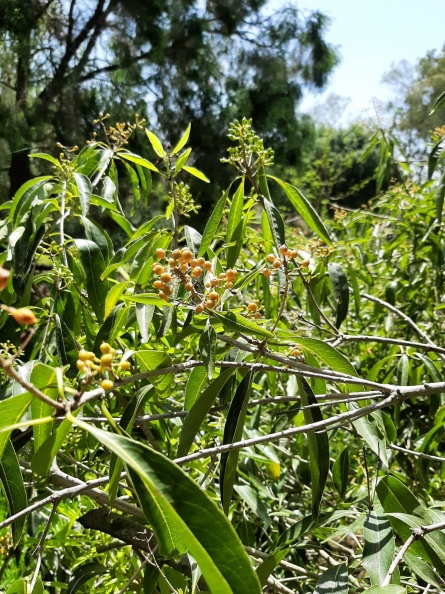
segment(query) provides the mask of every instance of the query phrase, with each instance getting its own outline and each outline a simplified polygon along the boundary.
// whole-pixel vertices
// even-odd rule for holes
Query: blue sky
[[[360,117],[365,109],[370,109],[373,96],[384,103],[392,98],[393,92],[389,86],[381,82],[383,75],[391,69],[391,65],[404,59],[413,64],[431,50],[440,50],[445,43],[445,0],[373,0],[292,0],[298,8],[304,11],[319,10],[332,18],[326,37],[327,41],[338,47],[341,57],[341,62],[337,67],[324,94],[306,96],[300,107],[300,111],[311,111],[315,104],[324,103],[331,93],[351,98],[347,111],[351,117]],[[277,6],[287,3],[283,0],[273,0],[272,5]]]

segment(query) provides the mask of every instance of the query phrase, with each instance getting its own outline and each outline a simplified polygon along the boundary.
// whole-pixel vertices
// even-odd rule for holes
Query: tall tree
[[[295,107],[304,86],[322,87],[337,60],[336,53],[322,38],[328,21],[318,12],[306,17],[295,8],[287,7],[275,14],[267,13],[267,0],[209,0],[205,5],[197,0],[148,0],[142,3],[135,0],[3,0],[0,4],[0,61],[2,93],[0,104],[0,138],[6,139],[12,156],[9,166],[10,194],[30,175],[26,148],[37,145],[48,150],[56,139],[67,145],[79,144],[90,131],[91,122],[99,112],[112,111],[117,119],[125,120],[136,111],[148,118],[150,124],[162,128],[166,141],[184,128],[184,122],[192,122],[192,141],[202,158],[214,152],[220,154],[218,139],[222,139],[228,122],[235,116],[252,116],[257,128],[279,147],[279,158],[291,163],[299,159],[301,151]]]

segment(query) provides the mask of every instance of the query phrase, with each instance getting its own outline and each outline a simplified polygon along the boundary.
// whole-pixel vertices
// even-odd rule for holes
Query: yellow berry
[[[262,273],[266,278],[269,278],[271,276],[272,272],[270,269],[264,269],[263,268]]]
[[[205,262],[206,264],[205,258],[201,257],[199,257],[196,261],[198,266],[204,267]]]
[[[164,259],[166,254],[165,250],[161,248],[157,248],[155,254],[156,252],[156,257],[159,259]]]
[[[274,259],[273,266],[275,268],[279,268],[283,265],[282,264],[281,260],[277,259],[275,261]]]
[[[202,313],[204,309],[204,306],[201,304],[197,304],[195,308],[195,312],[198,314]]]
[[[198,278],[201,276],[202,272],[202,268],[199,266],[195,266],[192,271],[191,274],[192,277],[194,278]]]
[[[83,361],[93,360],[95,358],[95,354],[92,352],[81,349],[78,353],[78,358]]]
[[[181,253],[179,249],[175,249],[172,253],[171,256],[174,260],[178,260],[181,256]]]
[[[247,307],[248,307],[248,311],[252,312],[256,312],[257,310],[257,304],[253,302],[251,303],[249,303]]]
[[[159,291],[159,297],[164,300],[167,301],[168,301],[168,297],[167,294],[162,291]]]
[[[156,289],[164,289],[165,285],[165,283],[160,280],[158,280],[154,282],[153,285]]]
[[[280,246],[279,251],[281,255],[285,255],[288,250],[287,246],[283,244],[283,245]]]
[[[268,255],[266,259],[270,262],[274,262],[275,258],[275,255],[271,253],[271,254]]]
[[[153,270],[154,274],[159,275],[161,275],[163,272],[164,274],[164,267],[158,263],[153,266]]]
[[[205,304],[205,307],[208,309],[213,309],[216,305],[216,301],[211,300],[207,300]]]
[[[175,268],[176,266],[176,260],[173,258],[169,258],[168,261],[168,263],[171,268]]]
[[[106,353],[108,354],[103,354],[100,359],[100,363],[103,368],[111,367],[113,360],[113,355],[110,353]]]
[[[172,278],[171,274],[169,272],[165,272],[161,274],[160,278],[162,282],[167,283],[171,282]]]
[[[215,291],[211,291],[208,296],[210,300],[217,301],[219,298],[219,294]]]
[[[226,276],[228,281],[232,281],[236,278],[237,274],[237,271],[233,270],[234,269],[230,269],[226,271]]]
[[[108,391],[112,390],[114,386],[114,384],[111,380],[107,379],[105,379],[100,382],[100,386],[103,390]]]
[[[204,261],[204,264],[203,262],[202,266],[206,271],[210,271],[211,273],[213,266],[212,268],[212,263],[209,261]]]
[[[233,286],[233,282],[230,281],[226,283],[225,286],[227,289],[231,289]]]
[[[111,349],[111,347],[107,342],[106,344],[105,342],[100,345],[100,350],[102,354],[105,354],[110,353]]]
[[[184,264],[181,264],[180,268],[182,272],[186,272],[189,268],[188,264],[186,263],[182,263]]]
[[[225,280],[227,278],[227,274],[223,272],[221,273],[220,273],[218,278],[222,280]]]
[[[76,362],[76,366],[80,371],[84,371],[86,367],[85,362],[82,360],[78,359]]]
[[[191,291],[193,290],[193,284],[191,282],[187,282],[184,286],[185,290],[190,292]]]
[[[126,371],[130,369],[131,367],[131,365],[129,361],[124,361],[120,363],[119,367],[122,371]]]

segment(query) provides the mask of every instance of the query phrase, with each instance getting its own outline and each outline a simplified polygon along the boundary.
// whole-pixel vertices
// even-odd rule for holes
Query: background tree
[[[101,112],[111,111],[123,121],[136,111],[164,130],[165,140],[175,137],[185,122],[192,122],[192,141],[197,149],[197,164],[205,169],[203,162],[217,162],[209,157],[220,152],[228,122],[236,115],[252,116],[258,129],[278,146],[278,157],[293,165],[301,156],[301,138],[305,131],[297,119],[295,107],[304,86],[322,87],[336,62],[336,53],[322,38],[328,21],[318,12],[306,17],[295,8],[284,8],[277,14],[266,14],[267,0],[213,0],[205,4],[191,0],[150,1],[142,3],[131,0],[5,0],[0,7],[0,63],[2,88],[0,136],[11,154],[10,163],[4,162],[2,169],[8,173],[11,195],[30,175],[27,151],[30,147],[51,150],[56,139],[66,146],[80,144],[91,132],[91,121]]]

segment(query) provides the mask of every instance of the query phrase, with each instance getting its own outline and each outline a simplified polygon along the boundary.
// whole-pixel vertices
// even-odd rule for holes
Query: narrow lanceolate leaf
[[[429,155],[428,160],[428,179],[431,179],[433,175],[439,161],[445,157],[445,139],[442,137],[434,146]]]
[[[190,123],[179,141],[172,150],[171,155],[174,155],[178,153],[185,145],[188,141],[191,129],[191,125]]]
[[[105,269],[105,262],[101,251],[97,244],[89,240],[81,239],[75,239],[75,244],[79,251],[80,259],[85,273],[88,296],[90,304],[99,321],[103,321],[105,309],[105,302],[109,287],[108,280],[101,281],[100,278]]]
[[[280,212],[277,208],[270,200],[264,199],[263,202],[266,215],[269,226],[276,247],[278,250],[280,246],[286,243],[284,222]]]
[[[442,92],[440,96],[436,99],[432,109],[429,115],[431,115],[440,107],[445,103],[445,91],[443,92]]]
[[[348,572],[346,564],[344,563],[330,568],[323,573],[315,587],[314,594],[348,594]]]
[[[441,177],[439,183],[436,193],[436,217],[439,224],[442,220],[443,212],[443,207],[445,195],[445,171]]]
[[[209,218],[203,233],[200,248],[199,246],[198,257],[204,256],[207,250],[207,249],[215,238],[218,229],[228,196],[227,192],[224,192],[222,196],[217,203],[212,213]]]
[[[111,450],[126,464],[138,474],[144,486],[147,496],[152,499],[155,512],[148,518],[159,544],[171,535],[181,539],[185,544],[189,552],[199,565],[209,590],[213,594],[260,594],[261,587],[246,553],[232,526],[218,507],[195,482],[191,479],[175,464],[161,454],[131,439],[108,433],[79,421],[75,421],[85,430],[91,433],[98,441]]]
[[[348,486],[349,466],[349,451],[348,447],[345,447],[335,461],[332,468],[332,476],[334,485],[339,494],[343,500]]]
[[[335,263],[329,263],[328,270],[330,280],[336,304],[336,318],[335,325],[338,329],[347,316],[349,304],[349,288],[347,278],[341,266]]]
[[[58,392],[56,371],[53,367],[43,364],[37,364],[33,369],[31,375],[31,383],[40,390],[47,396],[53,400],[57,400]],[[37,451],[42,444],[50,435],[52,431],[52,423],[37,424],[33,427],[34,445],[34,450]],[[46,417],[50,417],[54,412],[54,408],[50,405],[43,402],[37,398],[33,398],[31,405],[32,417],[34,420]]]
[[[132,162],[145,168],[155,172],[160,173],[159,169],[153,164],[149,161],[130,152],[124,151],[118,151],[117,154],[119,157],[131,162]]]
[[[267,177],[277,182],[283,189],[287,197],[298,213],[305,222],[326,244],[331,245],[331,241],[328,232],[319,216],[311,204],[297,188],[273,176],[268,175]]]
[[[235,240],[235,232],[239,227],[242,221],[243,208],[244,204],[244,178],[242,178],[240,184],[233,197],[229,212],[228,219],[226,237],[226,241],[228,244]]]
[[[27,410],[33,398],[27,391],[16,396],[13,396],[0,402],[0,459],[2,458],[4,450],[9,439],[11,430],[7,428],[19,422]]]
[[[201,335],[199,342],[199,347],[202,359],[204,363],[205,367],[207,371],[207,376],[210,381],[214,376],[215,366],[217,339],[216,333],[214,329],[211,325],[208,325],[204,332]]]
[[[187,416],[184,421],[180,436],[177,455],[179,457],[186,456],[198,431],[208,412],[224,386],[234,372],[234,369],[228,369],[215,378],[203,392],[200,396],[196,398]],[[197,368],[193,371],[196,371],[203,368]]]
[[[207,183],[210,183],[210,181],[203,172],[202,172],[194,167],[183,165],[183,170],[188,172],[190,174]]]
[[[91,182],[88,177],[82,174],[74,172],[73,175],[77,189],[82,213],[83,216],[87,216],[89,209],[92,190]]]
[[[187,162],[192,150],[193,149],[189,148],[181,154],[178,158],[176,162],[174,171],[175,175],[181,171]]]
[[[396,585],[390,585],[386,586],[373,586],[370,588],[365,590],[363,594],[406,594],[406,588]]]
[[[230,407],[224,429],[223,445],[239,441],[242,437],[250,394],[253,374],[251,370],[245,376],[237,388]],[[221,455],[221,460],[220,483],[221,499],[224,511],[228,513],[232,496],[238,463],[239,453],[238,449]]]
[[[311,476],[312,498],[312,514],[315,521],[318,519],[319,510],[321,501],[329,470],[329,440],[326,433],[317,433],[311,432],[307,435],[310,458]],[[303,407],[312,406],[304,409],[304,418],[306,424],[322,421],[323,417],[319,408],[314,394],[307,381],[303,378],[297,378],[301,400]]]
[[[189,411],[192,407],[201,394],[201,390],[207,380],[207,370],[203,367],[195,367],[189,374],[185,390],[184,407],[185,410]]]
[[[0,481],[7,499],[11,516],[27,508],[27,497],[20,467],[14,448],[8,439],[0,464]],[[25,516],[15,521],[12,525],[12,535],[14,548],[19,544],[26,518]]]
[[[357,377],[357,372],[355,368],[343,354],[333,347],[320,339],[296,336],[294,340],[296,344],[300,345],[304,350],[308,351],[317,357],[326,365],[333,370],[338,372]]]
[[[159,138],[153,133],[150,131],[146,129],[146,134],[151,144],[153,149],[158,156],[162,158],[166,157],[166,153]]]
[[[394,555],[394,539],[392,527],[390,522],[386,516],[373,511],[368,514],[364,524],[364,534],[363,567],[367,570],[372,585],[382,585],[392,562]]]
[[[266,337],[273,338],[274,336],[271,332],[254,323],[240,314],[233,312],[212,312],[212,317],[220,322],[227,330],[243,334],[257,336],[265,338]]]
[[[131,295],[122,295],[121,298],[122,300],[147,305],[151,305],[160,307],[169,306],[173,306],[173,304],[162,299],[156,294],[142,293]]]

